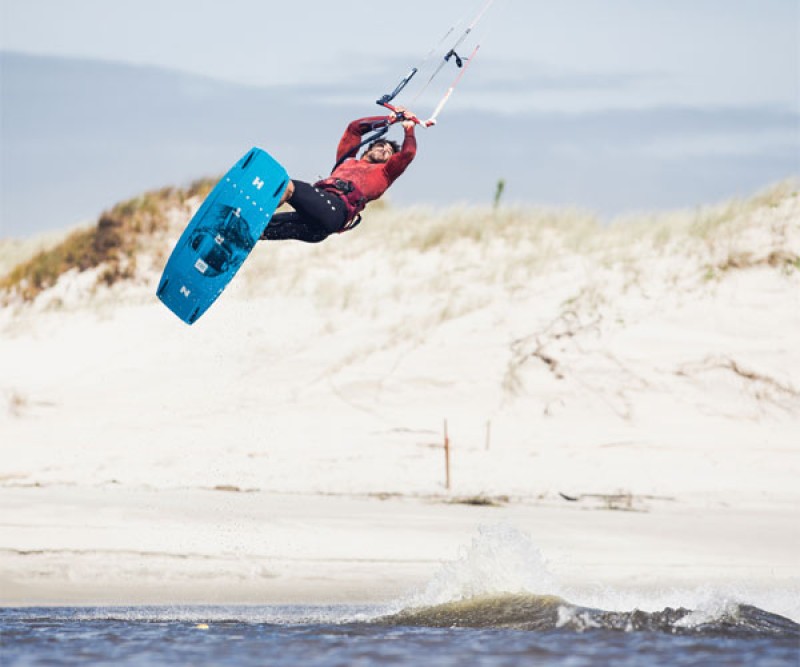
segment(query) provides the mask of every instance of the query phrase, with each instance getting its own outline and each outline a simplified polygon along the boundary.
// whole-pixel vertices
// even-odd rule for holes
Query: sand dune
[[[324,599],[373,599],[425,580],[438,561],[449,558],[479,522],[514,519],[532,534],[540,521],[550,529],[542,545],[559,559],[556,569],[566,582],[635,581],[643,585],[649,561],[665,583],[758,581],[762,589],[798,587],[800,537],[792,525],[800,497],[800,196],[786,183],[752,200],[603,226],[582,212],[537,210],[373,210],[358,229],[314,247],[298,243],[261,244],[217,304],[191,329],[176,319],[153,296],[164,259],[196,200],[171,212],[171,227],[141,242],[134,278],[108,286],[96,284],[99,270],[67,274],[28,304],[8,294],[0,318],[0,430],[1,559],[5,562],[4,601],[42,601],[55,590],[80,592],[66,585],[88,561],[121,597],[134,595],[136,575],[115,581],[108,550],[138,554],[125,529],[142,497],[96,527],[103,506],[118,507],[123,494],[148,492],[148,508],[161,504],[181,559],[160,564],[169,582],[199,564],[190,545],[208,536],[214,559],[232,548],[241,563],[257,556],[264,568],[317,554]],[[240,600],[251,576],[261,596],[314,599],[308,566],[281,566],[276,576],[215,564],[211,568]],[[593,531],[594,565],[580,556],[589,524],[624,532],[624,516],[643,517],[631,530],[664,532],[664,540],[638,542],[636,533],[604,540]],[[263,529],[301,546],[263,551],[254,546],[255,517],[239,524],[259,498],[275,510]],[[154,554],[164,551],[157,514],[131,524]],[[281,527],[281,511],[303,514],[320,539],[305,543],[301,527],[288,535]],[[213,525],[192,519],[195,505],[226,507]],[[443,433],[445,420],[452,449],[451,489],[445,489]],[[67,488],[83,499],[62,525],[57,500],[74,501]],[[368,499],[349,508],[323,510],[327,497]],[[415,518],[394,537],[391,530],[412,500]],[[716,520],[684,531],[686,518],[706,512]],[[174,598],[197,599],[191,585],[172,589]],[[336,516],[350,511],[344,545]],[[15,520],[15,508],[24,496],[32,507]],[[425,504],[435,499],[435,519],[426,524]],[[390,571],[403,572],[394,583],[375,583]],[[209,537],[215,526],[229,536],[229,543]],[[359,559],[380,563],[357,573]],[[380,555],[377,538],[396,556]],[[294,498],[286,510],[275,498]],[[449,499],[484,505],[442,504]]]

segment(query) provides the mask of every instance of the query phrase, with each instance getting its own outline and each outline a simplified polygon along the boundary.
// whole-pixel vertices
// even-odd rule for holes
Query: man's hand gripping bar
[[[433,126],[436,122],[436,119],[423,120],[419,119],[415,114],[403,108],[397,107],[387,102],[378,102],[394,114],[395,118],[390,123],[409,121],[426,128]]]

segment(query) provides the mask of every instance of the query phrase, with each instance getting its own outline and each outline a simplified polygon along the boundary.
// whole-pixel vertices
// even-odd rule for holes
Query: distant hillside
[[[25,238],[92,220],[113,203],[168,184],[184,184],[225,171],[254,144],[271,151],[297,179],[313,180],[330,170],[339,137],[347,122],[356,117],[382,113],[373,101],[394,83],[395,72],[341,86],[252,88],[155,68],[83,60],[40,57],[0,51],[2,86],[0,238]],[[426,203],[439,206],[491,203],[499,178],[506,181],[505,201],[526,205],[573,205],[597,211],[605,218],[624,213],[692,206],[757,191],[765,185],[798,173],[796,112],[767,108],[699,109],[667,108],[568,114],[538,113],[489,113],[470,108],[468,88],[456,95],[435,128],[418,133],[420,150],[417,160],[391,190],[392,201],[403,206]],[[477,76],[468,85],[481,86]]]
[[[254,144],[267,146],[296,169],[335,150],[333,145],[347,112],[337,118],[317,113],[312,106],[298,104],[296,97],[280,90],[250,88],[156,68],[83,60],[40,57],[0,51],[2,74],[2,196],[0,200],[0,237],[30,236],[45,230],[62,228],[93,218],[112,203],[166,183],[183,183],[224,171]],[[286,128],[304,129],[295,134]]]

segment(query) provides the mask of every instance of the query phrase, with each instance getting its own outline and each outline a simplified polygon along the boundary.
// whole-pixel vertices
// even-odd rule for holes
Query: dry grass
[[[142,243],[166,227],[169,210],[182,205],[191,197],[205,196],[213,186],[213,180],[200,180],[185,189],[167,188],[147,193],[116,205],[101,215],[94,226],[72,232],[61,242],[42,250],[16,266],[0,280],[0,289],[29,301],[56,283],[61,275],[71,270],[85,271],[101,267],[98,279],[101,284],[110,285],[133,276],[136,269],[136,253],[142,247]]]
[[[581,210],[503,207],[408,208],[399,211],[383,200],[369,205],[362,226],[315,246],[291,241],[258,245],[236,285],[248,294],[291,294],[309,299],[316,307],[337,310],[356,309],[368,314],[390,302],[402,310],[425,294],[438,321],[453,319],[482,306],[498,288],[510,293],[527,290],[532,280],[569,262],[596,270],[615,270],[635,285],[650,260],[669,254],[695,256],[697,266],[711,276],[735,269],[766,265],[792,272],[800,268],[797,250],[785,242],[789,223],[773,211],[797,200],[797,184],[788,180],[753,198],[695,210],[630,218],[603,225],[596,217]],[[209,192],[215,181],[205,179],[186,189],[165,188],[121,203],[104,213],[93,227],[76,231],[60,243],[21,263],[0,280],[0,288],[29,300],[52,285],[67,271],[99,268],[99,285],[110,285],[132,277],[136,271],[159,271],[179,229],[174,226],[188,220],[190,200],[196,204]],[[765,218],[771,226],[769,244],[756,248],[747,235]]]
[[[13,389],[8,395],[8,411],[12,416],[17,417],[22,416],[29,406],[29,400],[25,395]]]
[[[633,218],[603,225],[594,216],[578,210],[459,207],[444,209],[412,208],[397,210],[385,204],[368,208],[362,226],[315,246],[291,241],[260,245],[243,270],[238,287],[253,297],[267,293],[297,296],[329,314],[331,328],[341,312],[357,313],[368,319],[384,318],[396,339],[411,343],[432,328],[482,308],[498,299],[526,293],[543,277],[578,271],[589,286],[575,297],[581,304],[565,304],[564,308],[601,309],[606,280],[620,281],[623,289],[641,289],[656,270],[660,279],[685,286],[687,281],[701,282],[706,266],[721,266],[720,270],[762,265],[797,270],[797,255],[774,227],[797,207],[796,190],[783,183],[750,200],[697,210]],[[738,262],[735,249],[753,244],[753,256]],[[789,213],[773,212],[783,206]]]

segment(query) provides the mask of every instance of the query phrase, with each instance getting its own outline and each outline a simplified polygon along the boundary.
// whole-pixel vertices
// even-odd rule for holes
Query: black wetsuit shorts
[[[277,213],[273,216],[261,238],[268,240],[277,240],[294,239],[310,243],[316,243],[341,230],[346,225],[347,211],[346,204],[340,197],[302,181],[294,180],[294,192],[288,202],[295,210],[291,212]]]

